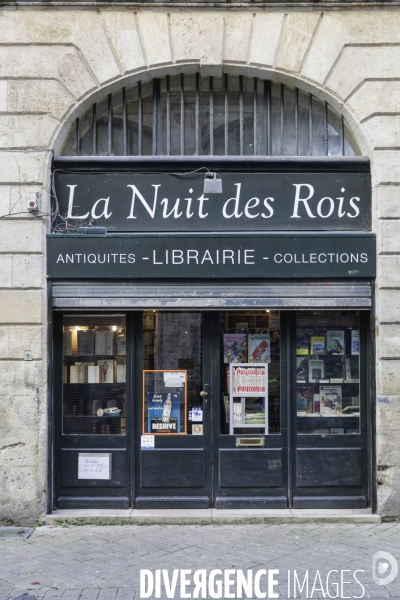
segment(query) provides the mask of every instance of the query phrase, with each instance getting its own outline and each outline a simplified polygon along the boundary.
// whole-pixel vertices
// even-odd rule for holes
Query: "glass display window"
[[[79,316],[64,316],[63,332],[63,434],[84,435],[126,435],[126,331],[125,318],[120,315],[101,316],[97,315]]]
[[[263,435],[280,433],[281,374],[280,353],[280,311],[267,309],[254,311],[248,310],[221,312],[221,433],[234,435],[253,434]]]
[[[200,394],[203,383],[203,350],[202,313],[193,311],[166,311],[148,310],[143,312],[142,323],[143,404],[142,433],[199,435],[203,435],[203,402]]]
[[[299,434],[324,435],[335,435],[360,434],[360,339],[359,314],[355,311],[314,311],[297,313],[296,318],[296,386],[297,430]]]

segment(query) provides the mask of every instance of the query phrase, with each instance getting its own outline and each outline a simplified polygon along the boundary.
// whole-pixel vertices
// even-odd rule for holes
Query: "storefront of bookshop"
[[[370,162],[362,153],[342,114],[297,83],[290,86],[247,74],[204,76],[195,70],[138,80],[79,110],[63,146],[52,162],[52,226],[47,238],[47,267],[52,345],[52,402],[50,508],[371,508],[376,511],[373,334],[376,243],[372,227]]]

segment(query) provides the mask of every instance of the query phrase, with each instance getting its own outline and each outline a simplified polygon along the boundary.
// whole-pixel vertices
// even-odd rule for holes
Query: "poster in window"
[[[263,363],[270,362],[271,358],[271,354],[270,335],[266,333],[260,334],[248,334],[248,363]]]
[[[174,392],[164,392],[160,393],[156,392],[148,392],[147,396],[148,406],[148,433],[154,434],[163,433],[180,433],[180,419],[181,397],[180,393]]]
[[[246,362],[247,358],[247,334],[236,334],[224,334],[224,363],[235,363]]]

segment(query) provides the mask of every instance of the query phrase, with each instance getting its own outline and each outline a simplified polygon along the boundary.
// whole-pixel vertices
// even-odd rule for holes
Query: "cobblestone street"
[[[213,569],[279,569],[278,581],[281,597],[288,597],[287,572],[296,570],[303,580],[305,570],[309,570],[309,595],[318,569],[324,590],[314,590],[313,597],[323,597],[327,575],[330,570],[347,570],[345,580],[353,583],[344,586],[343,597],[362,596],[362,587],[354,581],[352,573],[357,570],[364,570],[356,576],[365,588],[364,597],[400,596],[400,576],[387,586],[373,584],[371,565],[374,553],[385,550],[400,560],[400,523],[371,524],[337,524],[241,525],[215,525],[87,526],[39,526],[28,540],[0,541],[0,600],[7,600],[28,591],[38,598],[72,600],[129,600],[139,597],[139,569],[167,569],[170,574],[173,569],[205,569],[209,572]],[[175,598],[181,598],[178,586]],[[261,588],[267,590],[265,581]],[[299,595],[306,597],[305,590]]]

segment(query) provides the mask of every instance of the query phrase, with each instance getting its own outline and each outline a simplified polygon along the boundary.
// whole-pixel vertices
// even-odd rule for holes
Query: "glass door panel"
[[[151,431],[151,423],[149,419],[149,410],[158,414],[156,407],[161,404],[165,407],[166,402],[171,402],[171,411],[179,421],[179,428],[172,432],[186,435],[201,434],[203,422],[202,403],[203,365],[202,314],[198,312],[184,312],[156,311],[152,310],[143,312],[143,345],[142,349],[144,378],[143,383],[143,433],[171,433],[171,429],[162,429]]]
[[[297,313],[296,328],[296,393],[297,433],[301,435],[360,435],[360,380],[359,357],[360,352],[359,335],[359,317],[358,312],[333,312]]]
[[[203,356],[203,347],[209,353],[210,342],[208,333],[204,333],[204,328],[209,326],[207,313],[187,311],[170,311],[148,310],[142,313],[141,356],[138,361],[138,369],[141,373],[141,385],[137,387],[137,446],[136,477],[137,485],[136,508],[209,508],[211,501],[211,486],[210,447],[211,443],[209,399],[209,389],[211,362]],[[151,451],[141,444],[141,439],[154,442]]]
[[[229,434],[232,409],[234,431],[235,435],[264,434],[280,434],[281,381],[280,364],[280,314],[278,310],[267,310],[258,311],[243,310],[239,311],[227,311],[221,314],[220,328],[221,332],[221,434]],[[248,391],[241,397],[237,387],[230,392],[230,381],[231,365],[245,365],[241,370],[241,378],[252,380],[258,375],[264,376],[258,373],[257,365],[267,365],[267,384],[260,395],[249,396]],[[243,426],[239,428],[235,420],[235,413],[238,417],[243,411],[243,415],[239,419]],[[267,414],[267,423],[260,423],[263,414]],[[257,422],[264,426],[256,427]],[[246,389],[242,385],[239,389]]]
[[[282,390],[286,390],[284,374],[282,381],[281,352],[286,339],[282,334],[280,311],[267,309],[261,310],[236,310],[220,312],[219,325],[219,366],[220,382],[219,395],[219,421],[214,424],[214,505],[218,508],[287,508],[287,487],[288,477],[287,456],[283,442],[287,442],[287,430],[285,424],[285,406],[281,406]],[[214,410],[214,420],[218,416]]]

